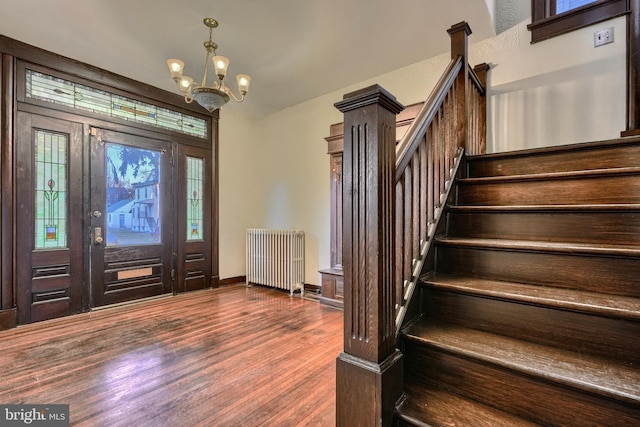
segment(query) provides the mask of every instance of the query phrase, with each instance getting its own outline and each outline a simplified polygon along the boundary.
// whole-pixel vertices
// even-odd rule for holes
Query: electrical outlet
[[[594,47],[597,47],[614,42],[614,27],[604,29],[594,32]]]

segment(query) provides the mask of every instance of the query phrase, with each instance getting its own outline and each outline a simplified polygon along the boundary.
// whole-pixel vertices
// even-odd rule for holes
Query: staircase
[[[438,426],[640,426],[640,137],[467,158],[465,178],[456,180],[455,192],[446,208],[445,227],[435,238],[435,268],[421,276],[415,298],[419,298],[419,315],[405,323],[398,338],[404,358],[404,400],[396,412],[397,425]]]

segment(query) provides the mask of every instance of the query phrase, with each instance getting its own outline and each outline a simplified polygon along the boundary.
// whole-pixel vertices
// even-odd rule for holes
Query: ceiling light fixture
[[[217,44],[212,41],[212,30],[218,26],[218,22],[212,18],[205,18],[203,21],[205,26],[209,28],[209,40],[204,42],[204,46],[206,50],[206,56],[204,70],[201,85],[196,84],[191,77],[183,75],[184,62],[178,59],[168,59],[167,64],[169,68],[172,79],[176,82],[177,87],[184,95],[185,102],[190,103],[195,100],[210,113],[227,103],[231,97],[237,102],[242,102],[249,88],[250,80],[250,76],[243,74],[238,74],[236,78],[240,94],[240,98],[236,97],[232,91],[224,85],[224,78],[226,75],[229,64],[229,59],[225,57],[216,54]],[[207,75],[209,64],[209,59],[211,56],[214,69],[218,79],[209,86],[207,86]]]

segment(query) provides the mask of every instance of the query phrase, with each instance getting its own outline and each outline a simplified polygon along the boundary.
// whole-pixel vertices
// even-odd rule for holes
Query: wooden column
[[[448,31],[451,38],[451,58],[453,59],[462,56],[463,60],[463,65],[458,77],[459,81],[455,104],[456,112],[456,129],[458,141],[458,147],[466,148],[465,146],[469,138],[469,99],[470,87],[468,57],[468,37],[472,32],[467,22],[464,21],[452,26]]]
[[[395,117],[404,107],[391,95],[378,85],[345,95],[343,101],[334,104],[344,115],[343,194],[343,222],[344,304],[344,350],[337,360],[336,407],[337,426],[374,426],[391,425],[395,405],[402,393],[402,355],[395,347],[394,253],[395,135]]]
[[[622,132],[622,136],[629,136],[640,135],[640,0],[630,0],[630,6],[631,12],[627,19],[627,130]]]
[[[13,250],[13,167],[12,155],[13,151],[14,76],[14,68],[15,60],[13,56],[1,53],[4,49],[0,44],[0,185],[1,189],[0,202],[0,212],[2,216],[2,222],[0,229],[0,330],[16,327],[17,319],[13,275],[13,265],[14,261]]]

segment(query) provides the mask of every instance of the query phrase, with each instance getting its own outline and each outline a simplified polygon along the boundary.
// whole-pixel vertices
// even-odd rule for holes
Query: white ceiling
[[[185,72],[197,81],[201,79],[205,52],[202,44],[208,37],[208,30],[202,23],[203,18],[212,17],[221,22],[212,37],[219,44],[218,53],[230,57],[229,85],[235,88],[235,74],[246,73],[252,76],[252,86],[242,109],[258,114],[270,113],[321,95],[448,51],[450,42],[446,29],[460,21],[468,21],[473,31],[470,42],[482,40],[495,34],[486,0],[147,0],[0,0],[0,34],[49,50],[170,91],[176,91],[165,64],[166,58],[180,58],[186,63]]]

